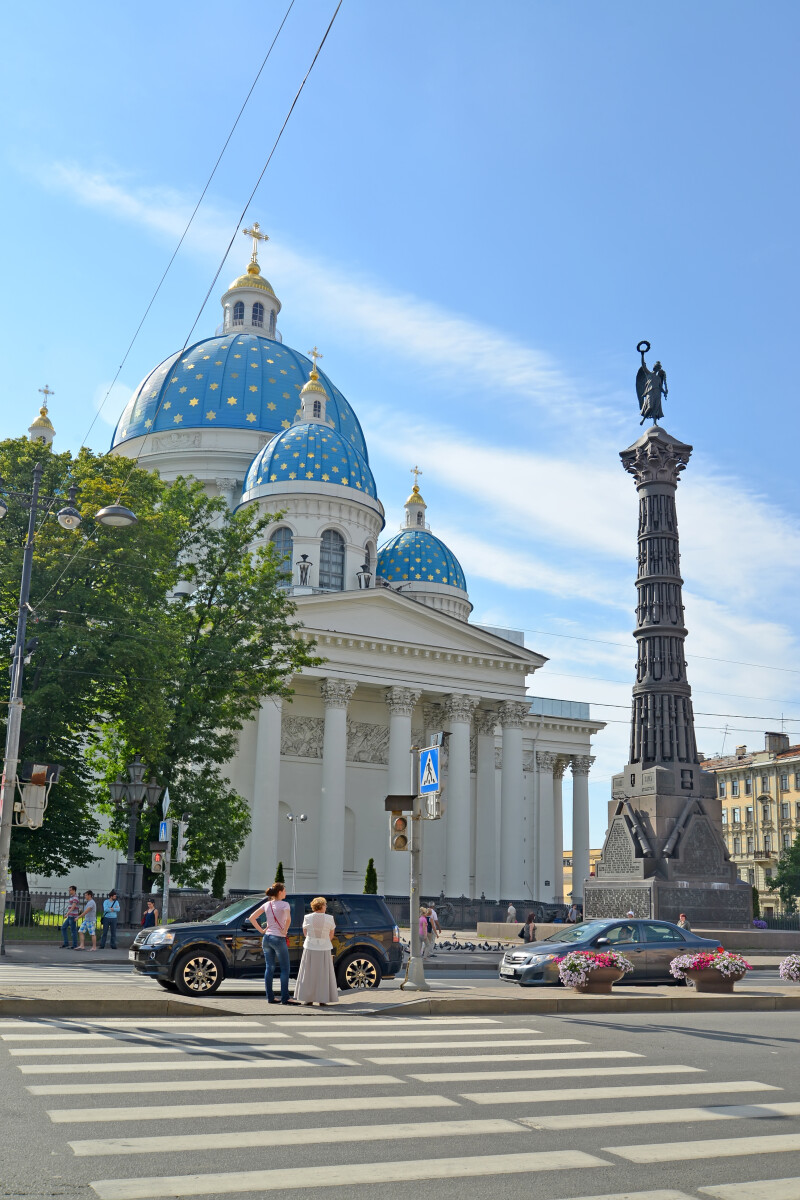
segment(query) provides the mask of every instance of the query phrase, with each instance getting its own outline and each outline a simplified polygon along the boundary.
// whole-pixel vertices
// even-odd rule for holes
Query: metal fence
[[[800,931],[800,914],[795,914],[776,917],[770,917],[762,918],[766,923],[768,929],[796,931]]]
[[[58,934],[65,918],[70,897],[67,891],[52,891],[33,890],[8,893],[3,933],[7,939],[48,940]],[[202,920],[228,903],[197,891],[175,892],[170,890],[169,921]],[[158,892],[142,894],[133,897],[131,922],[123,920],[126,910],[126,897],[119,896],[122,910],[118,928],[138,928],[147,899],[154,899],[160,915],[162,906],[162,895]],[[98,934],[104,901],[109,895],[104,892],[94,892],[94,898],[97,908]],[[85,906],[84,894],[79,891],[80,911]]]
[[[455,898],[443,897],[440,893],[438,897],[423,896],[420,903],[435,908],[442,930],[476,930],[479,922],[505,922],[509,900],[495,901],[462,897]],[[537,922],[546,922],[555,919],[565,920],[569,906],[552,902],[528,900],[513,900],[519,924],[523,923],[531,911]],[[397,923],[404,926],[409,924],[409,896],[384,896],[385,900]]]

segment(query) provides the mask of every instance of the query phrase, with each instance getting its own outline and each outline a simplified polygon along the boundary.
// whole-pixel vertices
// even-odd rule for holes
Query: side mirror
[[[608,937],[598,937],[593,944],[596,946],[601,946],[610,945],[610,941]]]

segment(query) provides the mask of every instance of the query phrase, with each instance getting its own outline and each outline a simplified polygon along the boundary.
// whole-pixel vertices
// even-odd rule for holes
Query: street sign
[[[170,805],[169,789],[165,787],[164,793],[162,799],[162,815],[165,819]]]
[[[437,745],[419,750],[419,796],[425,796],[435,794],[440,791],[440,749]]]
[[[164,843],[171,841],[171,821],[167,820],[162,820],[159,825],[159,840]]]

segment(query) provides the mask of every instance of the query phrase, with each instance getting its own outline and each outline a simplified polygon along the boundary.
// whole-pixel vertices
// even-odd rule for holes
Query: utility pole
[[[405,979],[401,985],[402,989],[426,991],[431,989],[425,978],[421,939],[419,929],[419,915],[421,882],[420,877],[423,819],[421,814],[422,798],[418,795],[414,797],[411,824],[410,853],[410,878],[409,901],[411,952]],[[419,773],[415,771],[415,779]]]

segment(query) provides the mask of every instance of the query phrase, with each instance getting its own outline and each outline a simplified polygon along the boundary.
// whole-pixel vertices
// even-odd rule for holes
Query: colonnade
[[[453,693],[423,704],[424,737],[444,728],[450,732],[445,785],[445,892],[451,896],[487,894],[490,898],[520,898],[532,895],[539,901],[563,895],[562,779],[568,764],[573,775],[573,898],[579,898],[583,880],[589,876],[589,827],[588,776],[593,757],[536,750],[535,794],[526,801],[523,762],[523,731],[530,709],[526,701],[506,700],[487,708],[479,696]],[[343,891],[345,806],[347,795],[347,709],[358,684],[328,677],[319,686],[324,709],[317,885],[322,894]],[[251,861],[270,861],[277,839],[280,774],[281,701],[268,697],[262,702],[258,722],[251,843]],[[389,716],[388,794],[409,794],[412,790],[412,715],[422,696],[421,690],[391,685],[384,694]],[[390,895],[404,893],[408,885],[408,856],[390,851],[387,820],[383,891]],[[476,733],[476,810],[473,822],[471,774],[471,734]],[[499,810],[497,803],[496,730],[501,729],[501,756]]]

